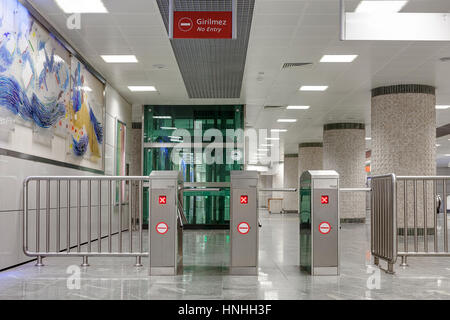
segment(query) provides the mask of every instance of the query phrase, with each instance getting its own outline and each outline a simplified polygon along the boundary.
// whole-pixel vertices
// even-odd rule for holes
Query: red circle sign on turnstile
[[[178,25],[179,30],[183,32],[187,32],[191,30],[193,28],[194,24],[192,20],[188,17],[184,17],[179,20]]]
[[[242,222],[238,225],[237,229],[239,233],[244,235],[249,233],[250,229],[250,227],[248,223],[246,222]]]
[[[161,222],[156,225],[156,229],[157,233],[163,235],[167,233],[168,231],[168,226],[165,222]]]
[[[331,227],[330,223],[329,223],[325,221],[326,222],[321,222],[319,225],[319,232],[322,234],[327,234],[331,231]]]

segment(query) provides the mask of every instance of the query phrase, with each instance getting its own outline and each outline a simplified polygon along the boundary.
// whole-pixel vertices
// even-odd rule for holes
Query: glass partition
[[[244,130],[244,110],[242,105],[229,105],[225,106],[144,106],[144,131],[143,174],[148,175],[154,170],[181,170],[185,182],[202,183],[206,188],[210,182],[230,182],[230,171],[237,170],[243,170],[244,152],[243,142],[239,138],[238,130]],[[229,186],[209,191],[196,190],[184,193],[184,210],[190,226],[203,227],[227,227],[229,223]],[[147,223],[148,207],[144,213],[144,223]],[[219,143],[212,149],[211,142]],[[178,156],[174,158],[174,151]]]

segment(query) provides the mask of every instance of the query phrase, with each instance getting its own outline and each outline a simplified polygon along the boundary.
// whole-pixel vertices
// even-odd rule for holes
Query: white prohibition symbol
[[[156,225],[156,229],[157,233],[163,235],[167,233],[168,231],[168,226],[165,222],[161,222]]]
[[[331,230],[331,225],[327,222],[321,222],[319,225],[319,232],[322,234],[328,234]]]
[[[191,19],[187,17],[184,17],[180,19],[178,23],[179,30],[183,32],[189,32],[193,27],[193,22]]]
[[[249,233],[250,229],[250,227],[248,223],[246,222],[241,222],[238,226],[237,228],[239,233],[244,235]]]

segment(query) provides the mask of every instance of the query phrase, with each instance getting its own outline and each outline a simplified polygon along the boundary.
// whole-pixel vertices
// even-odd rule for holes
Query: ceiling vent
[[[295,63],[284,63],[281,68],[281,70],[290,69],[295,68],[309,66],[314,64],[312,63],[302,63],[296,62],[298,63],[293,62]]]

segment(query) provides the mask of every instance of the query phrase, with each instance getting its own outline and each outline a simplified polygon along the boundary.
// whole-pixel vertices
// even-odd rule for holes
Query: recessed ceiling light
[[[102,59],[107,63],[137,63],[138,61],[135,55],[101,55]]]
[[[288,108],[286,109],[291,110],[306,110],[310,108],[310,106],[299,106],[301,105],[297,106],[291,105],[286,107]]]
[[[277,122],[282,123],[292,123],[297,122],[297,119],[278,119]]]
[[[359,55],[325,55],[321,58],[320,62],[325,63],[349,63],[354,61],[358,56]]]
[[[58,6],[66,13],[108,13],[108,11],[101,0],[79,0],[73,1],[75,0],[55,0]]]
[[[408,1],[406,0],[384,1],[361,1],[355,11],[355,12],[360,13],[394,13],[398,12],[406,5]]]
[[[301,86],[299,90],[302,91],[324,91],[328,89],[328,86]]]
[[[450,105],[436,105],[436,109],[441,110],[445,110],[450,108]]]
[[[157,91],[155,87],[153,86],[128,86],[129,90],[133,92],[153,92]]]
[[[281,133],[289,131],[286,129],[272,129],[269,131],[274,132],[280,132]]]
[[[153,116],[154,119],[172,119],[172,117],[170,116]]]

